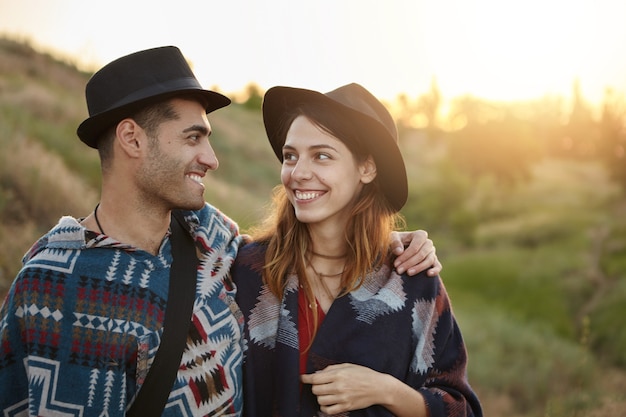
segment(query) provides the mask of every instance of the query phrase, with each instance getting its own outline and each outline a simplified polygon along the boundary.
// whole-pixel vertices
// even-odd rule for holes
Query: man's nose
[[[203,144],[202,151],[199,156],[199,162],[204,166],[208,167],[208,170],[216,170],[219,166],[219,162],[215,153],[208,140],[204,146]]]

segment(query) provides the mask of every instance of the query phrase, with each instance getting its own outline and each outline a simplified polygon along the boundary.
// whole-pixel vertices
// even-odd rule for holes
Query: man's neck
[[[169,228],[171,212],[167,210],[158,210],[154,208],[147,209],[139,209],[130,201],[117,201],[103,198],[97,208],[88,216],[82,222],[84,226],[91,230],[105,234],[118,241],[148,252],[154,255],[158,254],[162,242]]]

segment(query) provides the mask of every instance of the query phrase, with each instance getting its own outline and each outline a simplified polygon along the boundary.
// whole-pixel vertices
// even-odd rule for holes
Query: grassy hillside
[[[470,355],[470,380],[482,398],[487,416],[540,417],[621,415],[626,408],[626,332],[622,332],[626,308],[626,199],[622,191],[608,180],[603,167],[592,162],[543,159],[532,166],[530,180],[512,186],[489,178],[471,179],[449,165],[445,141],[434,142],[413,131],[405,131],[401,140],[410,175],[411,197],[404,211],[410,227],[429,230],[444,266],[443,276],[464,334]],[[18,269],[22,253],[63,214],[88,215],[98,200],[99,171],[97,153],[83,145],[75,135],[75,127],[86,117],[82,88],[90,75],[78,72],[72,65],[8,40],[0,40],[0,271],[0,292],[6,290]],[[265,139],[260,113],[237,104],[211,114],[214,135],[211,140],[220,160],[220,168],[206,177],[206,197],[246,228],[258,221],[273,185],[278,182],[278,164]]]
[[[21,256],[34,240],[56,223],[61,215],[69,214],[78,217],[87,215],[97,203],[100,173],[97,152],[81,143],[75,133],[76,127],[87,115],[83,93],[89,74],[79,73],[72,64],[35,51],[27,45],[0,38],[0,211],[2,218],[0,229],[0,291],[6,289],[18,269]],[[234,104],[225,111],[216,111],[210,118],[214,132],[212,141],[220,160],[220,169],[206,177],[207,192],[205,197],[238,221],[244,228],[257,221],[272,187],[277,181],[276,169],[278,163],[265,142],[260,114]]]

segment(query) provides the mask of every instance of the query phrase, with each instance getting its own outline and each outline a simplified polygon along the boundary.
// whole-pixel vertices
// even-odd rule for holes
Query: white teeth
[[[295,195],[298,200],[310,200],[315,198],[319,196],[321,194],[318,192],[303,192],[295,190]]]
[[[198,183],[202,183],[202,178],[198,175],[191,174],[187,176],[189,177],[189,178]]]

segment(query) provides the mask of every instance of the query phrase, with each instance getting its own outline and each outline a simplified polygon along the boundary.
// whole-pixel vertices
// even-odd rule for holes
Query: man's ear
[[[376,165],[374,160],[371,154],[364,162],[360,164],[361,182],[367,184],[371,182],[376,178],[377,172]]]
[[[116,129],[116,141],[121,149],[130,157],[137,157],[140,153],[145,141],[145,135],[142,128],[131,118],[126,118],[118,123]]]

